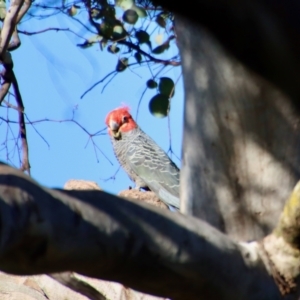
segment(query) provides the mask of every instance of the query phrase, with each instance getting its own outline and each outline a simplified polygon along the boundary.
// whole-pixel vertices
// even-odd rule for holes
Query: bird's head
[[[108,114],[106,117],[105,122],[108,128],[108,132],[111,137],[112,135],[115,139],[119,139],[122,137],[122,133],[126,133],[138,127],[136,123],[133,119],[129,112],[129,108],[127,107],[119,107],[121,108],[117,108],[110,112]]]

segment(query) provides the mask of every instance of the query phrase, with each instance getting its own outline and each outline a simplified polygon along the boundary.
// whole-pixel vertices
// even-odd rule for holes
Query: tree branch
[[[30,0],[24,0],[24,4],[21,8],[17,16],[16,23],[17,24],[18,24],[29,9],[32,3],[32,1]]]
[[[156,58],[144,51],[137,45],[134,44],[134,43],[124,40],[120,40],[122,41],[118,41],[118,43],[126,46],[131,49],[133,49],[150,59],[150,61],[154,62],[155,63],[159,63],[165,65],[178,66],[182,65],[180,61],[172,60],[164,60]],[[174,38],[173,35],[171,38],[170,36],[170,40]]]
[[[24,107],[22,97],[19,88],[17,80],[13,71],[11,69],[12,83],[14,89],[16,101],[18,106],[19,124],[19,130],[21,139],[22,149],[22,163],[20,169],[23,171],[27,171],[30,176],[30,174],[29,151],[27,139],[26,127],[24,115]]]
[[[0,56],[1,60],[3,60],[12,35],[16,25],[17,25],[18,15],[21,8],[24,2],[24,0],[15,0],[11,2],[11,5],[6,15],[1,32],[0,47]]]
[[[86,282],[81,280],[77,278],[73,272],[64,272],[62,273],[58,273],[48,274],[48,276],[59,282],[65,286],[87,297],[92,300],[108,300],[105,296],[92,286]]]
[[[13,32],[11,41],[9,42],[8,49],[6,50],[11,51],[13,51],[20,47],[21,43],[20,39],[19,38],[18,31],[17,33],[16,27]]]
[[[51,190],[40,186],[25,174],[2,163],[0,167],[0,215],[2,222],[0,246],[0,269],[6,272],[20,274],[55,273],[67,270],[102,279],[120,282],[135,289],[149,293],[177,299],[263,299],[280,299],[279,292],[274,282],[266,270],[256,251],[256,244],[237,244],[218,231],[200,220],[132,201],[128,201],[100,191],[65,191]]]
[[[1,73],[1,77],[3,81],[2,80],[0,91],[0,106],[1,104],[8,92],[10,88],[12,80],[11,74],[12,70],[12,66],[13,64],[11,60],[11,56],[10,53],[6,52],[5,54],[8,58],[5,59],[6,61],[7,62],[9,57],[10,58],[10,62],[9,63],[6,63],[5,62],[4,67]]]

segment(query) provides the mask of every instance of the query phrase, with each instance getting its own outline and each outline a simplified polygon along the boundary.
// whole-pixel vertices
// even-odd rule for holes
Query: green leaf
[[[101,33],[105,38],[110,39],[112,36],[114,27],[114,23],[113,25],[112,23],[107,21],[103,21],[99,26],[100,26]]]
[[[117,34],[120,34],[121,35],[124,31],[123,27],[121,25],[117,25],[113,27],[113,32]]]
[[[150,39],[150,38],[149,34],[145,31],[143,30],[138,30],[140,31],[136,31],[135,36],[137,39],[139,43],[139,44],[148,43]]]
[[[91,11],[91,17],[94,19],[98,19],[102,17],[102,13],[101,10],[100,10],[96,8],[92,8]]]
[[[128,64],[128,58],[123,58],[119,59],[117,64],[116,69],[117,72],[121,72],[125,70],[127,68]]]
[[[121,40],[127,37],[128,33],[127,32],[123,27],[122,25],[117,25],[113,27],[113,31],[112,40],[116,41],[117,40]]]
[[[169,49],[170,45],[169,47],[169,41],[167,41],[161,45],[157,47],[152,50],[152,53],[156,54],[160,54],[164,52],[165,50]]]
[[[157,87],[158,86],[157,82],[152,79],[149,79],[146,84],[149,89],[153,89]]]
[[[0,3],[0,19],[2,22],[5,18],[6,14],[6,4],[4,0],[1,0]]]
[[[135,58],[139,64],[141,63],[142,59],[142,57],[140,53],[138,52],[137,51],[134,55]]]
[[[68,15],[73,17],[73,16],[77,14],[77,9],[75,5],[74,5],[67,10]]]
[[[129,9],[125,11],[123,15],[123,21],[130,24],[134,25],[137,21],[139,17],[138,16],[137,12],[135,10]]]
[[[118,48],[116,44],[112,44],[114,45],[111,45],[107,48],[108,52],[113,53],[114,54],[119,52],[120,50],[119,46]]]
[[[116,0],[116,6],[120,7],[125,11],[129,9],[135,4],[134,0]]]
[[[169,98],[166,96],[161,94],[157,94],[150,100],[149,105],[149,109],[152,115],[156,117],[161,118],[165,117],[168,115],[169,107]]]
[[[163,28],[167,27],[166,26],[166,22],[165,19],[162,14],[159,14],[156,18],[155,20],[158,25]]]
[[[164,52],[165,51],[165,47],[162,45],[160,46],[159,46],[155,48],[154,48],[152,52],[155,54],[160,54]]]
[[[160,80],[158,88],[160,93],[165,96],[169,98],[173,97],[175,93],[175,85],[172,79],[168,77],[161,77]]]

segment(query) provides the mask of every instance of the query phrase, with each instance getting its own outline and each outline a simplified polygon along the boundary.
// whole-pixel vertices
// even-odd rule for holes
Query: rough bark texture
[[[158,3],[185,17],[189,20],[186,24],[194,22],[197,30],[208,29],[222,44],[232,54],[248,67],[272,82],[290,96],[289,100],[300,113],[300,86],[299,82],[300,74],[300,44],[299,40],[300,32],[300,20],[299,16],[300,6],[300,2],[296,0],[285,1],[277,0],[272,1],[266,0],[217,0],[213,1],[207,0],[187,0],[183,3],[178,1],[168,0],[154,0]],[[195,40],[200,38],[195,30],[193,36]],[[196,54],[199,50],[195,48]]]
[[[285,202],[300,176],[300,133],[299,118],[286,96],[260,77],[248,71],[224,50],[220,44],[204,30],[200,30],[184,19],[176,18],[178,42],[182,56],[185,91],[185,98],[183,156],[183,166],[181,172],[181,207],[183,212],[191,214],[208,222],[237,240],[256,240],[270,233],[276,225]]]
[[[87,299],[96,300],[104,299],[111,300],[161,300],[166,298],[160,298],[153,296],[144,294],[125,287],[124,285],[113,282],[110,282],[84,276],[77,274],[73,274],[73,278],[75,278],[95,289],[104,295],[105,298],[87,297],[73,290],[62,285],[55,280],[46,275],[22,276],[11,275],[4,273],[0,273],[0,299],[3,300],[89,300]]]
[[[131,289],[121,284],[114,282],[105,281],[70,272],[51,274],[51,277],[46,275],[24,276],[20,276],[12,275],[0,272],[0,300],[65,300],[84,300],[88,299],[97,300],[161,300],[165,299],[141,293]],[[141,192],[137,190],[124,190],[118,194],[123,198],[133,199],[154,205],[164,209],[168,208],[157,198],[153,192]],[[92,181],[71,179],[64,185],[64,189],[69,190],[101,190],[97,183]]]
[[[22,275],[71,271],[91,277],[107,280],[121,282],[125,285],[140,291],[176,300],[183,299],[280,299],[280,293],[268,270],[268,266],[262,257],[257,243],[243,244],[237,243],[206,223],[198,219],[158,208],[145,203],[119,198],[101,191],[79,191],[53,190],[41,187],[33,180],[19,171],[4,165],[0,165],[0,215],[2,222],[0,241],[0,270],[7,272]],[[295,299],[299,295],[295,294],[291,299]]]

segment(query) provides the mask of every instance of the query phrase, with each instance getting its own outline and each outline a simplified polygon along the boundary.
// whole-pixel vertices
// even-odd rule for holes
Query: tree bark
[[[236,243],[220,232],[201,220],[157,208],[147,204],[130,201],[99,191],[60,191],[43,188],[27,176],[19,171],[2,164],[0,168],[0,215],[2,223],[0,241],[0,269],[6,272],[17,274],[57,273],[70,270],[87,276],[120,282],[137,290],[156,295],[177,299],[280,299],[280,293],[261,257],[259,247],[257,243],[243,244]]]
[[[191,214],[208,222],[237,240],[254,240],[259,239],[270,233],[276,225],[285,202],[300,176],[300,137],[299,116],[286,96],[262,78],[246,69],[229,54],[224,49],[207,31],[201,30],[183,18],[176,17],[176,30],[182,59],[185,91],[184,133],[183,146],[183,165],[181,171],[181,207],[183,212]]]
[[[264,0],[243,0],[239,1],[229,0],[218,0],[214,1],[206,0],[188,0],[183,3],[178,1],[164,0],[155,0],[156,3],[166,8],[183,16],[191,22],[193,22],[199,30],[206,28],[219,40],[226,49],[245,65],[276,85],[282,90],[289,95],[289,99],[300,113],[300,44],[299,40],[300,32],[300,20],[299,16],[300,6],[300,2],[296,0],[284,1],[276,0],[272,1]]]

